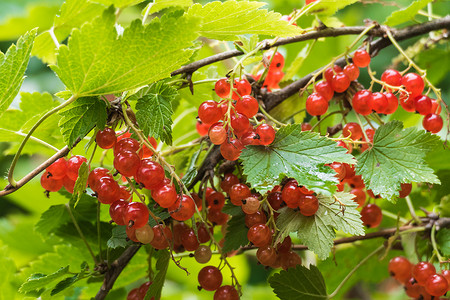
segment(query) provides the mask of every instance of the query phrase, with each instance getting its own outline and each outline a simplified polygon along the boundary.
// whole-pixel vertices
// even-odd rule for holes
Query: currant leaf
[[[240,208],[241,212],[233,216],[228,222],[227,231],[225,237],[225,241],[223,249],[224,253],[227,253],[231,251],[236,250],[243,246],[247,245],[249,242],[247,236],[248,229],[245,225],[245,215]]]
[[[336,189],[337,180],[334,176],[335,172],[328,167],[324,166],[324,164],[335,162],[355,163],[352,156],[346,153],[346,149],[337,146],[335,142],[325,137],[321,137],[316,133],[301,131],[301,125],[297,124],[285,126],[277,132],[274,142],[267,147],[261,146],[248,146],[242,152],[240,158],[243,160],[244,172],[247,176],[247,182],[260,193],[264,193],[270,190],[279,183],[283,176],[287,176],[295,178],[299,184],[322,194],[331,195]]]
[[[118,8],[126,8],[124,7],[135,5],[140,3],[144,1],[145,0],[95,0],[95,2],[101,3],[107,6],[113,5]]]
[[[191,7],[189,6],[193,5],[193,1],[191,0],[156,0],[146,5],[148,6],[146,6],[142,11],[142,15],[144,15],[147,11],[148,9],[148,14],[152,14],[163,10],[163,9],[175,7],[180,8]]]
[[[19,39],[15,45],[10,46],[4,55],[1,51],[0,54],[0,118],[10,105],[17,94],[18,93],[24,79],[24,74],[29,61],[32,47],[36,34],[37,30],[34,29],[19,38]]]
[[[74,202],[73,206],[76,207],[79,202],[81,198],[85,193],[86,188],[87,184],[87,180],[89,175],[89,167],[87,163],[83,162],[80,167],[78,173],[79,175],[75,183],[74,188],[73,194],[72,199],[73,197]]]
[[[106,107],[106,103],[95,97],[86,97],[84,98],[80,98],[59,112],[61,118],[58,125],[59,125],[64,141],[68,146],[72,146],[76,140],[84,138],[89,131],[95,126],[102,130],[105,126],[107,117]]]
[[[446,228],[444,228],[440,230],[436,236],[437,243],[443,255],[448,256],[450,255],[450,229]]]
[[[317,14],[323,16],[329,16],[334,15],[336,11],[354,3],[358,2],[358,0],[322,0],[316,2],[310,3],[311,7],[308,11],[309,14]]]
[[[164,15],[161,19],[155,18],[147,25],[143,26],[141,20],[135,20],[129,27],[125,29],[122,35],[118,35],[115,26],[115,15],[113,9],[108,9],[103,15],[84,25],[79,29],[73,31],[67,46],[63,45],[59,48],[57,60],[58,65],[53,68],[63,82],[72,93],[81,96],[109,94],[135,89],[170,76],[171,72],[187,62],[193,51],[188,49],[193,45],[192,41],[196,39],[198,35],[196,32],[198,19],[174,14]]]
[[[358,158],[358,163],[356,167],[356,173],[361,175],[368,189],[372,190],[375,195],[379,195],[384,199],[392,200],[399,195],[400,183],[419,182],[440,183],[439,179],[425,161],[426,154],[434,148],[439,140],[439,137],[415,128],[409,128],[403,129],[403,124],[399,121],[393,121],[379,127],[375,133],[373,146],[361,154]]]
[[[164,284],[167,271],[170,259],[170,253],[166,250],[159,250],[158,253],[158,257],[156,263],[156,269],[158,272],[154,278],[152,283],[149,288],[146,295],[145,294],[144,300],[148,300],[153,299],[160,299],[162,289]]]
[[[295,268],[290,268],[287,270],[283,270],[269,278],[269,285],[273,288],[275,293],[281,300],[300,299],[327,299],[327,293],[324,279],[320,271],[316,266],[312,265],[309,268],[299,265]]]
[[[64,290],[71,286],[76,282],[81,279],[85,278],[85,274],[88,269],[88,266],[86,262],[83,262],[81,266],[81,272],[74,275],[70,277],[68,277],[57,283],[56,285],[51,291],[50,295],[53,296],[58,293],[59,293]]]
[[[285,37],[298,35],[302,32],[299,27],[290,25],[285,21],[281,20],[281,14],[270,11],[259,9],[267,3],[250,1],[252,2],[243,1],[237,2],[233,0],[223,2],[216,1],[208,3],[204,6],[197,4],[193,5],[188,11],[188,16],[200,17],[202,20],[200,31],[201,35],[212,39],[223,40],[236,40],[238,35],[249,34],[256,34]]]
[[[136,119],[145,136],[152,136],[157,139],[160,139],[167,144],[172,145],[172,116],[173,112],[171,103],[178,94],[176,89],[163,82],[160,81],[146,88],[143,96],[137,101],[136,108]]]
[[[42,214],[39,221],[35,224],[35,230],[41,234],[42,236],[46,236],[62,225],[68,222],[70,218],[64,204],[59,204],[61,205],[57,205],[49,206],[51,207]]]
[[[387,17],[384,23],[389,26],[395,26],[414,19],[415,15],[423,8],[429,3],[433,1],[431,0],[417,0],[412,2],[409,6],[401,10],[395,11],[392,14]]]
[[[62,267],[55,272],[47,275],[39,273],[34,274],[29,277],[26,282],[21,285],[19,289],[20,294],[21,293],[25,293],[38,290],[44,288],[45,288],[55,280],[63,276],[69,272],[69,266],[67,265],[66,267]]]

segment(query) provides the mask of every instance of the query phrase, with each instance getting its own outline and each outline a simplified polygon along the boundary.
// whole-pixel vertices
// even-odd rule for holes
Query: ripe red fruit
[[[335,73],[338,73],[343,71],[343,70],[340,66],[336,65],[334,65],[333,68],[327,68],[324,73],[324,76],[326,80],[327,81],[331,84],[332,79]]]
[[[72,193],[73,193],[74,189],[75,181],[72,180],[66,176],[62,179],[63,181],[63,185],[67,192]]]
[[[431,99],[428,96],[424,95],[420,95],[414,98],[414,104],[416,112],[417,112],[422,115],[427,115],[431,113],[432,105]]]
[[[413,277],[414,277],[418,284],[424,286],[429,277],[435,274],[436,274],[436,270],[432,263],[426,262],[420,262],[414,266],[412,272]]]
[[[222,209],[225,203],[225,197],[222,193],[215,191],[211,192],[206,198],[206,204],[209,209],[218,210]]]
[[[214,300],[239,300],[239,295],[237,291],[233,286],[229,285],[225,285],[218,288],[214,294]]]
[[[344,179],[346,175],[346,169],[344,165],[341,163],[335,162],[329,165],[337,174],[334,176],[340,181]]]
[[[378,227],[382,220],[382,213],[380,208],[375,204],[367,204],[361,211],[361,219],[363,222],[363,224],[369,228],[373,228]]]
[[[415,110],[415,105],[414,107],[415,101],[414,103],[415,96],[411,94],[407,95],[403,94],[405,93],[400,93],[399,102],[403,109],[408,112],[414,112]]]
[[[293,208],[297,208],[299,204],[300,198],[303,194],[298,186],[297,181],[293,180],[292,180],[285,185],[282,191],[281,196],[282,200],[285,202],[288,207]]]
[[[372,94],[370,91],[366,90],[362,90],[355,93],[355,94],[352,100],[352,105],[355,112],[360,114],[363,115],[368,115],[372,112],[371,101]]]
[[[230,139],[226,141],[220,146],[220,151],[223,157],[228,160],[233,161],[237,160],[239,158],[241,151],[244,147],[241,142],[237,139]]]
[[[115,169],[124,176],[128,177],[132,177],[135,176],[138,169],[140,165],[140,158],[136,152],[127,150],[124,150],[120,152],[115,156],[113,164]]]
[[[170,207],[168,209],[170,214],[172,218],[178,221],[185,221],[189,219],[194,215],[195,211],[195,205],[194,200],[190,197],[186,195],[182,195],[181,197],[178,197],[177,201]]]
[[[264,212],[260,211],[255,212],[257,213],[250,214],[246,214],[245,217],[245,225],[249,228],[257,224],[265,224],[267,220],[267,218]]]
[[[97,132],[96,137],[96,142],[99,147],[103,149],[109,149],[113,148],[115,144],[117,139],[116,136],[115,131],[111,128],[106,127],[104,130],[101,130]]]
[[[272,236],[271,230],[270,229],[267,225],[263,224],[256,224],[251,227],[248,232],[247,235],[248,240],[253,243],[256,247],[261,247],[269,244],[271,240]]]
[[[228,173],[224,175],[224,179],[221,181],[220,185],[223,191],[227,193],[229,193],[232,186],[235,184],[239,183],[239,178],[235,175],[231,173]]]
[[[288,252],[279,254],[281,257],[281,267],[285,270],[289,269],[290,268],[294,268],[298,265],[301,265],[302,261],[299,255],[296,253],[292,251],[288,251]]]
[[[48,172],[44,172],[41,176],[40,181],[41,185],[46,191],[53,192],[59,191],[62,188],[63,184],[63,178],[59,179],[54,179],[52,175]]]
[[[231,88],[230,83],[229,83],[227,78],[221,78],[215,83],[215,87],[214,89],[217,95],[221,98],[225,98],[229,97]]]
[[[125,217],[125,213],[127,209],[129,202],[121,199],[115,201],[110,205],[109,212],[111,219],[118,225],[126,225],[124,217]]]
[[[242,205],[242,200],[246,198],[251,196],[251,192],[248,186],[244,184],[240,183],[239,183],[232,185],[229,191],[229,194],[231,202],[235,205],[240,206]]]
[[[392,69],[388,69],[384,71],[381,77],[381,80],[389,85],[397,87],[400,87],[402,84],[402,76],[399,71]],[[386,89],[389,90],[389,88]]]
[[[411,264],[407,258],[400,256],[392,258],[389,262],[388,269],[391,276],[392,276],[397,280],[402,283],[406,283],[409,278],[411,277],[413,265]]]
[[[115,146],[114,147],[114,156],[115,156],[122,151],[126,150],[134,152],[137,152],[141,147],[138,141],[132,138],[124,138],[122,139],[118,140]]]
[[[203,102],[199,107],[198,111],[198,115],[201,121],[206,124],[212,124],[217,122],[223,117],[223,113],[221,108],[216,104],[218,103],[212,100],[210,100]]]
[[[93,191],[96,191],[97,187],[98,181],[101,177],[108,176],[113,177],[109,174],[109,170],[105,168],[96,168],[90,172],[88,177],[88,181],[87,182]]]
[[[246,116],[247,118],[251,118],[257,114],[259,107],[258,101],[253,97],[249,95],[246,95],[241,98],[243,99],[238,100],[235,106],[237,112],[242,114]]]
[[[422,124],[425,130],[426,130],[432,133],[437,133],[442,129],[443,125],[443,121],[441,116],[436,114],[431,113],[431,114],[426,115],[423,120]]]
[[[97,194],[98,199],[101,203],[106,204],[110,204],[117,200],[119,200],[120,192],[120,188],[116,181],[111,177],[113,176],[104,176],[99,179],[97,184],[96,185],[96,189],[95,191]]]
[[[397,109],[399,104],[398,101],[397,97],[392,93],[388,92],[385,92],[384,94],[388,102],[387,106],[383,113],[386,114],[390,114],[394,113]]]
[[[312,128],[311,124],[309,123],[302,123],[301,126],[301,131],[310,131]]]
[[[48,167],[47,166],[46,171],[50,173],[55,180],[64,178],[66,176],[67,168],[67,162],[65,158],[60,158],[57,160]]]
[[[334,92],[334,91],[330,83],[329,82],[325,80],[326,81],[321,81],[314,86],[315,91],[322,96],[328,101],[329,101],[333,98]]]
[[[275,137],[275,131],[272,126],[269,125],[264,123],[264,124],[259,125],[256,129],[255,133],[259,136],[259,143],[262,145],[268,145],[272,143],[274,141]]]
[[[346,74],[350,81],[352,81],[356,80],[359,76],[360,72],[358,67],[354,64],[351,63],[351,64],[346,65],[343,70],[344,73]]]
[[[149,217],[149,210],[145,204],[140,202],[132,202],[128,204],[128,205],[125,212],[124,217],[125,224],[129,226],[130,227],[138,228],[142,227],[146,224],[147,224]]]
[[[237,134],[238,133],[243,133],[248,129],[250,124],[249,121],[248,117],[240,113],[236,113],[231,115],[231,126]]]
[[[143,184],[145,188],[150,189],[155,189],[163,183],[165,176],[164,170],[161,165],[155,162],[148,159],[143,159],[136,173],[135,177],[136,181]]]
[[[363,188],[355,188],[350,191],[351,194],[355,195],[354,202],[358,203],[358,208],[363,206],[365,204],[366,200],[366,193],[365,193]]]
[[[319,94],[315,92],[308,96],[308,97],[306,101],[306,110],[309,114],[313,116],[317,116],[325,114],[328,109],[328,102],[324,97]]]
[[[85,157],[78,155],[74,155],[76,156],[73,156],[68,160],[67,165],[66,175],[72,180],[76,181],[76,180],[78,177],[78,172],[80,167],[83,162],[86,162],[87,164],[87,160]]]
[[[436,99],[431,99],[432,103],[431,113],[438,114],[438,115],[440,114],[442,109],[441,110],[441,106]]]
[[[364,50],[363,49],[359,49],[355,51],[355,52],[352,59],[354,64],[358,67],[360,68],[367,67],[370,63],[371,58],[369,54]]]
[[[300,198],[299,204],[298,206],[300,210],[300,213],[304,215],[305,216],[310,216],[314,215],[317,211],[319,207],[319,203],[317,197],[313,195],[302,195]]]
[[[285,61],[284,56],[279,52],[278,51],[273,54],[273,51],[269,51],[264,54],[265,58],[265,60],[263,60],[265,66],[267,67],[267,63],[272,59],[271,64],[270,62],[269,70],[279,70],[283,69]],[[273,60],[272,58],[273,55]]]
[[[375,112],[380,113],[384,113],[388,106],[388,100],[384,94],[379,92],[374,92],[376,93],[372,93],[372,95],[370,105]]]
[[[415,73],[406,73],[402,78],[402,83],[405,87],[406,90],[412,94],[413,98],[419,95],[423,92],[424,88],[424,82],[422,78],[422,77]]]
[[[184,232],[181,236],[181,241],[184,248],[188,251],[195,251],[199,246],[200,245],[195,233],[193,229],[191,228],[190,228]]]
[[[212,125],[211,126],[209,129],[208,135],[212,143],[216,145],[220,145],[220,144],[224,143],[227,138],[227,133],[224,127],[223,128],[223,123],[216,123]]]
[[[172,232],[169,227],[167,227],[161,224],[157,225],[156,224],[153,228],[154,233],[154,237],[150,245],[156,249],[161,250],[161,249],[165,249],[169,247],[169,243],[172,241]]]
[[[407,197],[410,193],[412,189],[412,184],[410,183],[401,183],[401,189],[399,193],[399,198],[403,198]]]
[[[425,284],[425,288],[426,292],[430,294],[432,296],[438,297],[443,296],[447,292],[449,287],[449,283],[447,281],[443,276],[438,274],[435,274],[430,276],[427,280]]]
[[[257,251],[256,256],[258,260],[261,264],[265,266],[269,266],[273,264],[276,260],[277,256],[277,254],[274,248],[269,245],[265,245],[267,246],[260,247]]]
[[[232,99],[237,101],[238,100],[242,97],[246,95],[250,95],[251,91],[252,91],[251,86],[247,79],[243,78],[241,79],[235,79],[233,87],[236,89],[236,92],[233,92],[232,97]]]
[[[343,129],[343,133],[344,137],[349,137],[349,135],[352,140],[358,140],[362,138],[363,137],[363,133],[361,128],[359,124],[354,122],[350,122],[346,124]]]
[[[201,287],[206,290],[211,291],[217,290],[220,286],[222,283],[223,278],[221,273],[219,269],[213,266],[207,266],[203,268],[199,271],[198,277],[198,281]]]
[[[216,225],[224,225],[228,221],[229,215],[220,211],[221,210],[212,210],[208,211],[207,217],[210,222]]]
[[[164,208],[168,208],[175,204],[178,198],[178,194],[177,193],[174,185],[169,183],[170,184],[163,184],[152,190],[151,194],[153,199],[162,207]]]
[[[210,127],[210,125],[208,124],[202,123],[199,119],[196,124],[196,129],[199,135],[201,136],[205,136],[207,134]]]
[[[127,300],[138,300],[140,299],[139,288],[135,288],[133,289],[129,292],[127,296]]]
[[[331,83],[333,90],[339,93],[345,92],[348,88],[350,85],[351,81],[347,75],[343,72],[340,72],[333,75]]]

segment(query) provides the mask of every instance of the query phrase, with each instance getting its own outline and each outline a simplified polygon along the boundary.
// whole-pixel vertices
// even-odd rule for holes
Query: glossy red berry
[[[406,283],[409,278],[411,277],[413,265],[410,263],[408,259],[402,256],[392,258],[389,262],[388,269],[391,276],[392,276],[397,280],[402,283]]]
[[[229,194],[231,202],[235,205],[240,206],[242,205],[242,200],[246,198],[251,196],[251,192],[248,186],[244,184],[240,183],[238,183],[233,185],[230,189]]]
[[[185,221],[189,219],[194,215],[195,211],[195,205],[194,200],[190,197],[186,195],[182,195],[181,197],[178,197],[177,201],[170,207],[168,209],[170,214],[172,218],[178,221]]]
[[[306,101],[306,110],[309,114],[313,116],[317,116],[325,114],[328,109],[328,102],[324,97],[319,94],[315,92],[308,96],[308,97]]]
[[[164,170],[161,165],[155,162],[148,159],[143,159],[136,173],[136,181],[144,185],[144,187],[151,190],[156,188],[162,184],[164,180],[165,176]]]
[[[154,233],[154,237],[150,245],[159,250],[168,248],[170,243],[173,239],[172,232],[169,227],[159,224],[160,225],[155,225],[153,228]]]
[[[224,177],[220,184],[221,187],[224,192],[229,193],[232,186],[240,182],[238,177],[235,175],[231,173],[226,173],[224,176]]]
[[[212,125],[211,126],[209,129],[208,135],[212,143],[216,145],[219,145],[225,142],[227,138],[227,133],[224,127],[223,128],[223,123],[216,123]]]
[[[64,178],[66,176],[67,168],[67,162],[65,158],[60,158],[57,160],[48,167],[47,166],[46,171],[50,173],[55,180]]]
[[[136,152],[127,150],[123,150],[116,155],[114,159],[114,168],[125,177],[131,177],[135,176],[138,169],[141,161],[140,158]]]
[[[351,82],[348,76],[343,72],[339,72],[335,74],[334,74],[332,78],[331,83],[332,87],[335,92],[341,93],[346,91],[350,85]]]
[[[372,112],[371,101],[372,94],[370,91],[366,90],[362,90],[355,93],[355,94],[352,100],[352,105],[355,112],[360,114],[363,115],[368,115]]]
[[[222,209],[225,203],[225,197],[222,193],[215,191],[211,192],[206,198],[206,205],[207,205],[209,209],[218,210]]]
[[[317,211],[319,207],[319,203],[317,197],[313,195],[302,195],[300,198],[299,204],[298,206],[300,210],[300,213],[305,216],[310,216],[314,215]]]
[[[375,204],[367,204],[361,211],[361,219],[363,222],[363,224],[369,228],[374,228],[380,225],[380,224],[382,220],[382,213],[380,208]]]
[[[346,65],[343,70],[344,74],[346,74],[350,81],[354,81],[358,78],[360,73],[359,69],[355,64],[351,63],[351,64]]]
[[[402,78],[402,84],[404,85],[406,90],[411,93],[413,97],[420,95],[423,92],[424,88],[424,82],[422,78],[422,77],[415,73],[406,73]]]
[[[99,147],[103,149],[109,149],[113,148],[117,140],[115,131],[111,128],[106,127],[104,130],[101,130],[97,132],[96,137],[96,142]]]
[[[41,176],[40,181],[41,185],[46,191],[53,192],[59,191],[62,188],[63,184],[63,178],[59,179],[54,179],[52,175],[48,172],[44,172]]]
[[[386,114],[390,114],[394,113],[397,109],[399,105],[397,97],[392,93],[390,92],[385,92],[384,94],[388,102],[387,106],[383,113]]]
[[[241,79],[235,79],[234,87],[236,90],[236,92],[233,92],[232,97],[232,99],[237,101],[238,100],[242,97],[246,95],[250,95],[252,90],[251,87],[251,86],[247,79],[243,78]]]
[[[354,64],[358,67],[361,68],[366,67],[370,64],[371,58],[369,54],[364,50],[362,49],[358,49],[360,50],[356,50],[354,54],[352,59]]]
[[[265,245],[267,246],[260,247],[257,251],[256,256],[258,260],[261,264],[265,266],[269,266],[273,264],[276,260],[277,256],[276,250],[271,246],[269,245]]]
[[[127,209],[129,202],[121,199],[115,201],[110,205],[109,212],[111,219],[118,225],[126,225],[124,217],[125,217],[125,213]]]
[[[194,251],[198,248],[200,244],[194,231],[192,228],[190,228],[184,232],[181,236],[181,241],[184,248],[188,251]]]
[[[426,115],[423,120],[422,124],[425,130],[426,130],[432,133],[437,133],[442,130],[443,125],[443,121],[441,116],[436,114],[431,113],[431,114]]]
[[[440,114],[442,109],[440,103],[435,99],[431,99],[432,103],[431,113],[438,114],[438,115]]]
[[[200,106],[198,110],[198,115],[201,121],[206,124],[212,124],[217,122],[223,117],[223,113],[221,108],[216,104],[218,103],[212,100],[208,100],[208,101],[203,102]]]
[[[85,157],[78,155],[74,155],[76,156],[73,156],[68,160],[67,165],[66,176],[67,176],[72,180],[76,181],[76,180],[78,177],[78,172],[80,167],[83,162],[86,162],[87,164],[87,160]]]
[[[203,268],[199,271],[198,277],[198,281],[201,287],[206,290],[211,291],[217,290],[220,286],[222,283],[223,278],[221,273],[219,269],[213,266],[207,266]]]
[[[340,66],[336,65],[334,65],[333,68],[327,68],[324,73],[325,80],[327,81],[331,84],[332,79],[335,73],[338,73],[343,71],[343,70]]]
[[[388,100],[384,94],[379,92],[374,92],[376,93],[372,93],[371,101],[370,104],[369,104],[376,113],[384,113],[386,110],[388,106]]]
[[[75,182],[66,176],[62,179],[63,181],[63,186],[66,190],[68,192],[72,194],[74,190]]]
[[[333,98],[334,92],[334,91],[329,81],[323,80],[325,81],[321,81],[316,84],[315,84],[314,88],[317,93],[323,97],[328,101],[329,101]]]
[[[211,125],[203,123],[199,119],[196,124],[196,129],[198,133],[200,136],[204,136],[208,134],[208,131]]]
[[[112,177],[113,176],[104,176],[99,179],[97,183],[95,193],[96,191],[98,199],[101,203],[106,204],[110,204],[120,199],[119,197],[120,195],[120,188],[118,184]]]
[[[400,93],[399,100],[401,106],[405,111],[410,112],[414,112],[415,110],[415,101],[414,103],[415,96],[411,94],[405,95],[404,93]]]
[[[361,127],[358,123],[352,122],[350,122],[346,124],[343,129],[343,133],[344,137],[349,137],[353,140],[358,140],[362,138],[363,137],[363,133]]]
[[[238,133],[242,133],[248,130],[250,124],[249,121],[248,117],[240,113],[236,113],[231,115],[231,126],[237,134]]]
[[[225,225],[229,218],[229,215],[219,210],[209,210],[207,216],[208,220],[213,224],[218,225]]]
[[[233,161],[237,160],[238,159],[243,148],[243,146],[241,142],[237,139],[230,139],[226,141],[220,146],[220,151],[223,157],[228,160]]]
[[[301,126],[301,131],[310,131],[312,128],[311,124],[309,123],[302,123]]]
[[[98,181],[101,177],[108,176],[113,177],[109,174],[109,170],[105,168],[96,168],[90,172],[88,177],[88,181],[87,182],[93,191],[96,191],[97,187]]]
[[[134,152],[138,152],[141,147],[140,143],[136,140],[132,138],[124,138],[122,139],[118,140],[114,147],[114,156],[115,156],[122,151],[126,150]],[[140,154],[143,152],[139,153]]]
[[[270,229],[267,225],[263,224],[256,224],[251,227],[248,232],[247,235],[248,240],[253,243],[256,247],[261,247],[269,244],[271,240],[272,236],[271,230]]]
[[[283,69],[285,61],[284,56],[279,52],[275,52],[275,54],[273,54],[273,51],[269,51],[264,54],[265,57],[264,64],[267,68],[267,63],[272,59],[271,64],[270,62],[269,70],[275,70],[275,69],[279,70]],[[273,59],[272,57],[273,55]]]
[[[366,200],[366,194],[362,188],[355,188],[350,191],[351,194],[355,195],[355,197],[353,200],[358,204],[358,208],[363,206],[365,204]]]
[[[129,292],[127,296],[127,300],[140,300],[139,288],[135,288],[133,289]]]
[[[135,228],[139,228],[144,226],[148,222],[149,216],[149,210],[145,204],[140,202],[132,202],[128,204],[128,205],[125,212],[124,219],[125,223],[130,227],[134,226]]]
[[[384,71],[381,77],[381,80],[390,86],[399,87],[402,85],[402,76],[399,71],[392,69],[386,69],[388,70]],[[386,89],[389,90],[389,89],[390,88]]]
[[[256,134],[259,138],[259,143],[262,145],[268,145],[272,143],[274,141],[275,137],[275,131],[272,126],[269,125],[265,123],[263,124],[262,124],[257,127],[255,132]]]
[[[417,112],[422,115],[427,115],[431,113],[432,107],[432,102],[430,98],[428,96],[424,95],[420,95],[414,98],[414,104],[416,112]]]
[[[221,98],[225,98],[229,97],[231,88],[230,83],[229,83],[227,78],[221,78],[215,83],[215,87],[214,89],[217,95]]]
[[[429,277],[435,274],[436,274],[436,270],[432,263],[426,262],[420,262],[414,266],[412,272],[413,277],[414,277],[418,284],[424,286]]]
[[[285,185],[282,191],[281,196],[282,200],[285,202],[288,207],[293,208],[297,208],[299,204],[300,198],[301,198],[303,194],[298,186],[297,181],[293,180],[292,180]]]
[[[410,193],[412,189],[412,184],[410,183],[401,183],[401,189],[399,193],[399,197],[402,198],[403,198],[407,197]]]
[[[260,224],[265,224],[267,220],[267,218],[264,212],[260,211],[258,211],[252,214],[246,214],[245,217],[245,225],[249,228],[250,228],[255,225]]]
[[[235,107],[237,112],[242,114],[246,116],[247,118],[251,118],[257,114],[259,108],[259,104],[255,98],[249,95],[246,95],[241,98],[243,99],[238,100]]]
[[[158,203],[161,207],[166,208],[168,208],[175,204],[178,198],[178,193],[177,195],[176,189],[174,185],[169,183],[170,184],[163,184],[152,190],[151,194],[156,203]]]
[[[425,288],[426,292],[432,296],[438,297],[442,296],[446,294],[449,288],[449,284],[446,279],[442,275],[436,274],[430,276],[427,280],[425,284]]]

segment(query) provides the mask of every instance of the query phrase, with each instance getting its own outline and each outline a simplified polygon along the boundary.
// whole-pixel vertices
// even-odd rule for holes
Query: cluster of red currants
[[[198,276],[198,280],[200,288],[209,291],[215,291],[213,300],[237,300],[240,298],[238,293],[234,286],[229,285],[225,285],[221,286],[222,285],[223,277],[221,271],[217,267],[211,266],[206,266],[200,270]]]
[[[389,272],[397,281],[404,285],[405,292],[410,298],[428,300],[439,299],[435,297],[440,297],[444,295],[449,291],[450,281],[450,271],[446,269],[442,269],[440,274],[437,273],[434,265],[428,262],[420,262],[414,265],[407,258],[400,256],[391,259],[388,266]]]
[[[265,68],[257,72],[257,74],[253,77],[257,82],[261,77],[267,68],[267,74],[264,80],[262,87],[267,89],[268,93],[273,89],[279,89],[279,82],[283,79],[284,75],[282,70],[285,64],[285,60],[283,55],[279,52],[268,51],[264,54],[263,61]]]
[[[76,155],[66,160],[65,158],[61,158],[57,160],[47,168],[45,172],[41,175],[40,182],[42,187],[48,192],[56,192],[60,190],[63,186],[69,193],[73,193],[75,183],[78,177],[78,172],[80,167],[83,162],[87,162],[87,160],[84,156]]]
[[[140,286],[140,287],[132,289],[128,294],[127,296],[127,300],[143,300],[145,297],[149,288],[152,283],[153,282],[148,281],[144,283]],[[154,300],[154,297],[152,297],[151,300]]]
[[[395,112],[400,104],[405,111],[412,112],[416,112],[424,116],[423,123],[423,128],[435,134],[443,128],[443,121],[440,115],[441,107],[438,101],[430,98],[426,95],[422,94],[425,86],[423,78],[415,73],[408,73],[402,76],[401,72],[391,69],[387,69],[381,76],[384,92],[372,92],[369,90],[361,90],[355,93],[352,99],[351,104],[355,112],[362,115],[368,115],[373,112],[381,114],[391,114]],[[355,52],[352,59],[353,63],[346,65],[343,69],[339,66],[335,65],[331,68],[327,68],[324,73],[324,80],[315,84],[313,93],[309,95],[306,101],[306,109],[309,114],[313,116],[320,116],[326,113],[328,109],[328,103],[333,97],[335,92],[339,93],[343,93],[350,87],[350,83],[358,79],[360,72],[359,68],[367,67],[370,63],[370,55],[364,50],[360,49]],[[394,93],[399,94],[399,100],[397,97]]]

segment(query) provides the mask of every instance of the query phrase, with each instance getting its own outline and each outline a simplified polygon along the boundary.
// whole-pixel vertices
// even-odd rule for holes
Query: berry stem
[[[274,123],[282,127],[287,126],[287,124],[285,124],[281,122],[280,122],[270,115],[262,106],[261,104],[259,107],[259,108],[264,115],[270,120]]]
[[[435,254],[438,259],[439,262],[441,263],[448,262],[443,258],[438,249],[435,236],[436,232],[436,224],[433,224],[432,228],[431,229],[431,234],[430,236],[434,254]]]
[[[341,282],[335,290],[329,295],[328,295],[327,299],[333,299],[344,285],[357,270],[366,262],[373,256],[375,255],[383,249],[384,249],[384,246],[380,246],[371,253],[369,254],[354,267]]]
[[[80,227],[73,214],[69,203],[66,203],[65,206],[74,225],[81,238],[85,244],[96,265],[100,264],[99,263],[94,253],[86,239]]]
[[[76,95],[72,95],[69,99],[60,105],[52,109],[43,115],[33,126],[27,134],[24,139],[21,143],[14,157],[9,170],[8,175],[8,180],[9,184],[13,187],[17,187],[17,183],[14,179],[14,170],[21,153],[26,144],[28,140],[36,129],[49,117],[57,112],[63,108],[74,102],[77,98],[77,96]]]
[[[38,143],[46,147],[55,151],[56,152],[60,151],[59,149],[48,143],[33,136],[30,136],[29,139]],[[5,131],[9,133],[24,137],[26,137],[26,134],[19,131],[15,131],[7,129],[2,128],[2,131]]]
[[[390,212],[385,210],[382,210],[382,212],[383,216],[402,222],[403,224],[407,224],[409,221],[406,219]]]
[[[411,216],[417,224],[422,224],[422,222],[418,216],[416,215],[415,210],[410,197],[406,195],[405,200],[408,206],[409,211],[411,215]]]
[[[332,112],[328,114],[322,118],[313,126],[312,127],[310,131],[312,132],[317,126],[320,126],[320,123],[327,118],[335,114],[339,113],[343,115],[344,115],[348,112],[346,111],[336,111]]]
[[[138,196],[139,199],[144,205],[145,203],[146,205],[144,196],[138,192],[132,181],[127,177],[125,177],[127,181],[133,192],[134,193]],[[149,215],[153,218],[156,223],[159,223],[160,219],[160,218],[155,215],[154,214],[150,209],[148,209],[149,213]]]
[[[305,111],[306,111],[306,108],[299,110],[287,117],[282,120],[282,122],[285,122],[292,118],[296,115]]]

